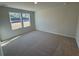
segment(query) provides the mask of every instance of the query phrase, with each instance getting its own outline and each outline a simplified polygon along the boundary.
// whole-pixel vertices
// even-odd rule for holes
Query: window
[[[22,23],[21,17],[21,13],[9,12],[10,21],[12,29],[13,30],[17,29],[22,28],[22,26],[21,21]]]
[[[30,14],[26,13],[22,13],[22,17],[23,23],[23,27],[31,26],[30,19]]]
[[[12,30],[19,29],[19,28],[31,26],[30,19],[30,14],[28,13],[21,13],[23,14],[14,12],[9,12],[10,21]]]

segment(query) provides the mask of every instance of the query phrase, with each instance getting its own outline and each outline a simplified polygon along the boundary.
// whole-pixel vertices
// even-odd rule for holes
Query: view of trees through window
[[[28,13],[21,13],[23,14],[14,12],[9,12],[10,21],[12,30],[19,29],[19,28],[31,26],[30,21],[30,14]]]

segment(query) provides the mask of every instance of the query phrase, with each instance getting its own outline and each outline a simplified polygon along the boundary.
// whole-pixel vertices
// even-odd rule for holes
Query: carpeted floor
[[[46,32],[38,31],[35,31],[31,32],[27,34],[25,34],[15,40],[4,46],[3,47],[4,55],[7,56],[57,56],[72,55],[79,55],[79,53],[76,43],[75,39],[66,37],[53,34],[48,33]]]

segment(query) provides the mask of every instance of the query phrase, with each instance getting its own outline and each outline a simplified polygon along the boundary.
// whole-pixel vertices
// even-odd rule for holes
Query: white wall
[[[54,7],[43,9],[45,8],[38,10],[37,9],[36,16],[36,26],[37,30],[39,30],[52,33],[57,34],[58,34],[70,37],[75,37],[76,33],[77,19],[77,11],[78,11],[76,7],[72,7],[68,6],[70,7],[66,6],[64,7],[60,7],[52,8]]]
[[[78,17],[77,28],[76,40],[78,47],[79,49],[79,15]]]

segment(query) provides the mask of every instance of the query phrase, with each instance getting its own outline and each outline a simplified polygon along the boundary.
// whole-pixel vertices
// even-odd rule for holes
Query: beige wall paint
[[[36,26],[37,30],[39,30],[52,33],[66,36],[71,37],[75,37],[76,33],[77,19],[77,10],[78,12],[77,7],[67,6],[63,6],[65,7],[59,7],[53,8],[53,7],[45,9],[44,8],[39,10],[37,10],[36,15]]]

